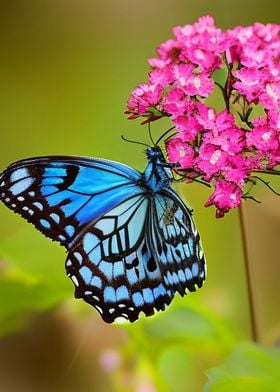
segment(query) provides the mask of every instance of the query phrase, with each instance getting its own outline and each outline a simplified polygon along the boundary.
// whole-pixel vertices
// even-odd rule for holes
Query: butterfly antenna
[[[151,141],[154,146],[156,146],[156,142],[155,144],[154,141],[152,137],[151,130],[151,125],[150,124],[152,123],[148,122],[148,126],[149,136]]]
[[[121,135],[121,138],[125,141],[130,143],[142,145],[146,147],[150,147],[148,144],[141,142],[128,139],[123,135]]]
[[[170,132],[176,127],[174,126],[170,128],[162,134],[156,142],[155,145],[159,145],[157,144]]]

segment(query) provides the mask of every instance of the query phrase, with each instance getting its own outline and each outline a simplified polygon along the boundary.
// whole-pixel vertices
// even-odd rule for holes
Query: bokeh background
[[[263,346],[259,348],[243,342],[251,342],[251,326],[242,240],[238,211],[233,211],[223,219],[215,220],[214,210],[202,207],[210,191],[196,184],[182,186],[179,190],[193,208],[208,262],[208,278],[202,290],[178,299],[165,312],[133,324],[107,325],[102,322],[97,312],[86,304],[73,298],[73,286],[64,271],[65,250],[41,235],[30,225],[1,205],[0,216],[0,390],[5,392],[46,391],[131,391],[142,392],[167,391],[242,391],[264,391],[267,385],[279,387],[279,352],[265,348],[280,343],[279,278],[280,274],[279,239],[280,215],[278,198],[263,187],[259,187],[257,197],[264,202],[259,206],[251,202],[245,205],[246,237],[253,277],[259,339]],[[194,23],[199,16],[211,14],[222,29],[259,22],[279,23],[280,5],[275,0],[235,1],[172,0],[148,1],[32,0],[0,0],[0,130],[1,134],[0,153],[1,168],[16,160],[32,156],[63,154],[103,157],[121,161],[143,171],[146,162],[142,147],[121,141],[121,133],[131,139],[148,142],[147,129],[135,121],[128,121],[123,113],[129,93],[138,83],[145,81],[148,69],[147,58],[152,57],[158,44],[172,37],[172,26]],[[233,377],[219,384],[207,383],[207,374],[215,380],[215,373],[206,370],[225,363]],[[247,389],[240,389],[240,375],[235,367],[239,365],[241,374],[247,364],[253,374],[253,383],[247,385]],[[158,134],[167,128],[154,124],[153,133]],[[280,181],[273,177],[272,183],[280,188]],[[258,358],[258,365],[252,366],[252,358]],[[264,384],[274,379],[274,384]]]

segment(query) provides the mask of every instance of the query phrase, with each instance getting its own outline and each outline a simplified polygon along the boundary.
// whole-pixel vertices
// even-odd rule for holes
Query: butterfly
[[[105,322],[110,323],[121,317],[132,322],[138,319],[141,312],[148,316],[153,315],[155,311],[164,310],[172,301],[176,292],[183,296],[189,291],[194,291],[204,283],[206,273],[205,260],[200,243],[200,238],[192,218],[192,213],[171,186],[173,180],[172,165],[166,161],[159,146],[155,145],[146,149],[147,165],[143,173],[121,163],[103,159],[82,157],[58,156],[40,157],[23,160],[13,163],[0,174],[0,198],[5,205],[29,221],[46,236],[67,248],[66,271],[75,286],[75,297],[83,299],[97,309]]]

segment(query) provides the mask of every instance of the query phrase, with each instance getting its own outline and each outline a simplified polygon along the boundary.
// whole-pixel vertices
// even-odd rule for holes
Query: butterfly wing
[[[40,157],[17,162],[8,167],[0,176],[0,198],[8,207],[21,215],[47,236],[64,245],[69,249],[73,240],[82,229],[90,222],[101,216],[118,204],[130,194],[136,194],[142,191],[137,184],[141,176],[139,172],[125,165],[116,162],[98,159],[74,157]]]
[[[157,310],[164,309],[171,299],[162,282],[162,276],[154,258],[147,246],[146,237],[147,227],[149,223],[148,214],[150,207],[150,201],[147,195],[137,195],[126,200],[99,219],[78,238],[72,249],[66,262],[67,273],[76,286],[75,297],[82,298],[95,307],[99,312],[104,320],[109,323],[120,317],[133,321],[137,319],[141,311],[147,315],[152,315],[155,307]]]
[[[195,291],[195,284],[200,287],[205,277],[205,263],[202,251],[199,244],[199,236],[195,229],[190,213],[176,194],[170,190],[171,193],[150,195],[144,194],[131,197],[110,211],[97,221],[77,238],[77,245],[74,244],[66,263],[67,272],[75,285],[75,297],[82,298],[95,307],[106,322],[111,322],[120,317],[127,319],[131,322],[137,320],[141,311],[146,315],[153,315],[155,310],[163,310],[171,302],[177,290],[183,296],[186,290]]]
[[[180,293],[181,296],[185,295],[186,289],[190,291],[196,291],[195,285],[201,287],[205,279],[206,271],[206,266],[204,257],[200,242],[200,238],[195,226],[190,212],[176,193],[170,188],[166,188],[166,190],[155,196],[154,203],[151,209],[151,223],[149,226],[150,231],[148,235],[149,246],[153,254],[155,254],[157,263],[160,267],[165,287],[167,291],[173,296],[176,291]]]
[[[205,263],[199,244],[199,236],[196,231],[189,211],[178,196],[168,186],[159,192],[151,190],[139,172],[125,165],[111,161],[73,157],[46,157],[20,161],[7,168],[0,176],[0,198],[9,207],[32,223],[47,236],[66,246],[69,252],[66,262],[67,273],[75,285],[75,297],[82,298],[95,307],[106,322],[112,322],[119,316],[134,322],[142,311],[146,315],[152,315],[155,310],[164,310],[172,300],[177,290],[183,296],[186,289],[195,290],[195,284],[200,287],[205,277]]]

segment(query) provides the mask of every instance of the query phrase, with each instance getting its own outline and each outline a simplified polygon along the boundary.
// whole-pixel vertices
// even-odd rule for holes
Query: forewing
[[[134,322],[139,316],[140,312],[151,316],[155,310],[163,310],[171,301],[172,295],[170,290],[166,290],[162,280],[162,275],[158,263],[152,255],[146,243],[147,226],[149,223],[148,212],[150,208],[150,201],[145,195],[133,197],[123,202],[95,222],[94,226],[90,227],[78,238],[71,251],[66,262],[67,273],[75,285],[75,296],[83,299],[95,307],[106,322],[112,322],[120,317]]]
[[[47,236],[69,248],[73,240],[82,229],[90,222],[95,220],[117,205],[130,195],[142,193],[138,185],[140,173],[129,167],[116,162],[98,159],[74,157],[40,157],[17,162],[8,167],[0,176],[0,199],[12,210],[21,215]]]
[[[173,296],[176,291],[183,296],[187,290],[191,291],[195,291],[196,287],[201,287],[206,276],[206,266],[204,257],[200,242],[200,237],[194,223],[190,212],[176,193],[170,189],[170,191],[156,195],[154,201],[154,205],[151,210],[151,220],[149,237],[149,244],[153,254],[155,255],[163,276],[163,280],[166,290],[170,290]]]

